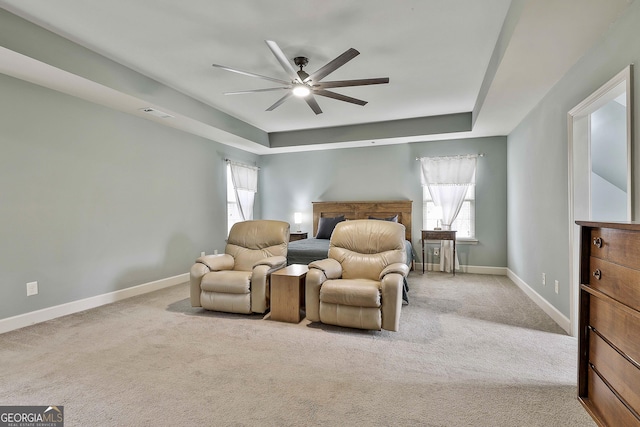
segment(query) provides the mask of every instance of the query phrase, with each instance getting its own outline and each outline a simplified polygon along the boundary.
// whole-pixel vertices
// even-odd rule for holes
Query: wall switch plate
[[[30,282],[26,284],[27,290],[27,296],[31,296],[39,294],[38,293],[38,283],[37,281],[35,282]]]
[[[546,286],[546,273],[542,273],[542,282],[543,286]]]
[[[559,284],[558,280],[555,280],[555,293],[558,294],[559,292]]]

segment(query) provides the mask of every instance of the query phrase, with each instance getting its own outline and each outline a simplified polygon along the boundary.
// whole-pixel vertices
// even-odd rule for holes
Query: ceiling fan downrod
[[[304,72],[302,68],[308,64],[308,58],[300,56],[301,57],[296,57],[293,59],[296,66],[299,66],[300,70],[297,73],[297,74],[303,83],[305,79],[309,77],[308,73]]]

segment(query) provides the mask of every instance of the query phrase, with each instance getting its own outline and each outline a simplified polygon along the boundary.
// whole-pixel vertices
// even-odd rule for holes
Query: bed
[[[397,217],[397,221],[405,226],[405,245],[407,253],[407,265],[413,270],[415,256],[411,239],[412,200],[401,200],[399,201],[371,201],[313,202],[313,236],[318,236],[320,218],[333,218],[344,215],[345,220],[366,219],[374,218],[379,219],[389,219]],[[288,243],[287,265],[296,264],[307,264],[327,257],[330,240],[326,238],[311,238],[299,240]],[[408,289],[405,279],[405,290],[403,298],[408,304],[408,297],[406,293]]]

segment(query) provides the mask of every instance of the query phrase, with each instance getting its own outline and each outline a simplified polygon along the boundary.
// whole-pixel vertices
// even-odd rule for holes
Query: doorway
[[[632,64],[623,70],[575,107],[568,113],[569,205],[570,267],[570,315],[572,336],[577,336],[578,323],[579,265],[580,235],[576,220],[604,221],[630,221],[632,217],[632,192],[631,155],[632,121]]]

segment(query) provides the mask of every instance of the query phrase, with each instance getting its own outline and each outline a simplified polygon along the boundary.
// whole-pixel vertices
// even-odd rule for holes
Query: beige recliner
[[[230,231],[224,255],[207,255],[197,259],[190,272],[190,299],[192,307],[202,307],[208,310],[248,314],[253,312],[264,313],[269,307],[270,273],[286,266],[286,259],[289,236],[289,224],[281,221],[265,220],[251,220],[234,224]]]
[[[402,301],[403,278],[410,272],[406,263],[405,240],[405,226],[398,223],[376,220],[355,220],[338,223],[331,236],[328,258],[310,263],[306,279],[306,316],[310,321],[348,327],[372,330],[386,329],[392,331],[398,331]]]

